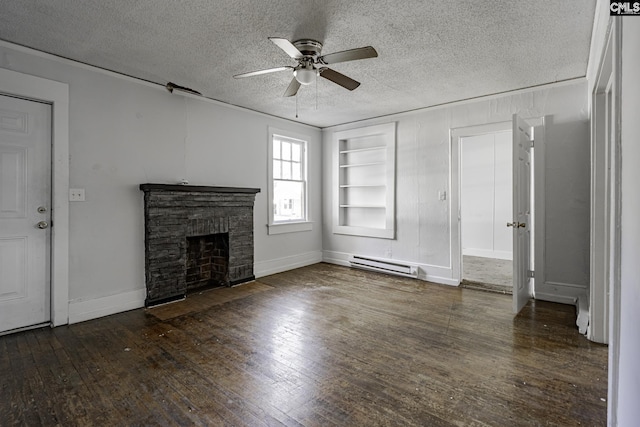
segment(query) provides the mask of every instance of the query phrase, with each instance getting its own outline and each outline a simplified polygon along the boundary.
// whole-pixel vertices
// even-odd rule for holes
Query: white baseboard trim
[[[588,291],[587,286],[567,283],[555,282],[548,281],[535,288],[535,299],[561,303],[565,304],[576,305],[578,298],[584,297]]]
[[[424,276],[420,275],[417,277],[421,280],[439,284],[457,287],[460,285],[460,282],[454,279],[439,276],[430,274],[425,274]]]
[[[553,294],[549,293],[539,292],[535,292],[535,299],[538,300],[558,303],[570,305],[576,305],[577,299],[569,296]]]
[[[69,324],[77,323],[139,308],[144,307],[146,293],[145,289],[138,290],[86,300],[74,300],[69,302]]]
[[[418,266],[418,279],[435,283],[453,286],[458,286],[460,283],[452,278],[452,269],[448,267],[444,267],[402,260],[374,257],[374,258],[385,261],[394,262],[400,262]],[[343,252],[323,250],[322,261],[333,264],[349,267],[350,265],[349,260],[354,255],[359,255],[364,256],[367,254],[352,254]]]
[[[555,282],[547,281],[540,286],[536,286],[535,293],[535,299],[572,305],[577,305],[578,298],[584,298],[588,291],[587,286],[567,283]]]
[[[322,257],[323,261],[332,264],[344,266],[349,267],[350,265],[349,259],[350,259],[352,255],[344,252],[328,251],[325,250]]]
[[[497,259],[508,260],[513,260],[513,253],[508,251],[498,251],[482,249],[467,248],[463,248],[463,255],[480,257]]]
[[[588,285],[583,285],[567,283],[557,282],[547,281],[543,284],[546,286],[559,288],[557,289],[571,289],[578,290],[581,292],[587,291],[585,290],[588,289]]]
[[[323,258],[321,251],[314,251],[265,261],[259,261],[254,263],[254,274],[256,278],[278,273],[322,262]]]

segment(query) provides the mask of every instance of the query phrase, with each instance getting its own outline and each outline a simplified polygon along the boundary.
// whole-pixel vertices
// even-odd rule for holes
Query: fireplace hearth
[[[144,193],[145,235],[145,271],[147,296],[144,305],[148,307],[184,298],[189,291],[209,286],[230,286],[254,280],[253,267],[253,212],[255,196],[261,189],[246,188],[154,184],[141,184],[140,188]]]

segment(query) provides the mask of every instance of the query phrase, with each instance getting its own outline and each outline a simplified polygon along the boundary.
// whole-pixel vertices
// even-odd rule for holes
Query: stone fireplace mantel
[[[163,184],[141,184],[140,188],[144,193],[145,239],[145,268],[147,296],[145,302],[147,307],[184,298],[187,291],[186,273],[187,265],[187,239],[192,237],[228,233],[229,245],[228,286],[254,280],[253,267],[254,258],[253,219],[253,210],[256,193],[261,191],[257,188],[243,188]]]

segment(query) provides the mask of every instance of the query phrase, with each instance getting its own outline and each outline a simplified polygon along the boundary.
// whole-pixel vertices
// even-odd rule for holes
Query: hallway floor
[[[511,260],[506,260],[471,256],[465,255],[463,258],[463,280],[467,282],[472,282],[475,284],[492,285],[496,285],[498,290],[502,291],[510,290],[512,286],[513,269]]]

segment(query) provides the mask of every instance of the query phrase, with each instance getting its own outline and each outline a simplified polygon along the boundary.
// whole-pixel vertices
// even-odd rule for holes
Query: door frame
[[[620,235],[619,231],[620,219],[620,149],[619,128],[618,124],[619,96],[617,85],[618,73],[619,44],[617,40],[616,23],[612,22],[607,32],[601,60],[595,79],[591,100],[591,229],[589,325],[587,329],[587,336],[590,340],[601,343],[608,343],[611,339],[608,332],[616,330],[609,327],[611,304],[618,306],[615,299],[618,293],[619,285],[620,256]],[[613,102],[609,103],[609,97],[613,97]]]
[[[504,121],[450,129],[450,216],[451,251],[450,256],[453,281],[458,285],[462,282],[462,260],[461,206],[461,138],[503,131],[512,130],[512,120]],[[533,150],[533,157],[534,165],[532,181],[533,185],[534,227],[533,234],[535,275],[534,280],[534,286],[544,283],[545,274],[544,257],[544,172],[544,135],[535,135],[535,146]],[[532,127],[544,126],[544,117],[524,118]]]
[[[68,84],[59,82],[0,68],[0,93],[50,104],[52,109],[51,150],[51,225],[51,241],[50,260],[51,272],[50,276],[51,296],[51,325],[56,326],[68,324],[69,312],[69,203],[68,199],[69,189],[69,91]]]
[[[591,236],[589,303],[589,326],[587,330],[587,338],[593,341],[609,344],[608,365],[608,425],[617,425],[617,409],[618,405],[620,344],[621,268],[621,131],[621,95],[621,86],[622,19],[608,18],[604,39],[604,44],[596,73],[591,96]]]

